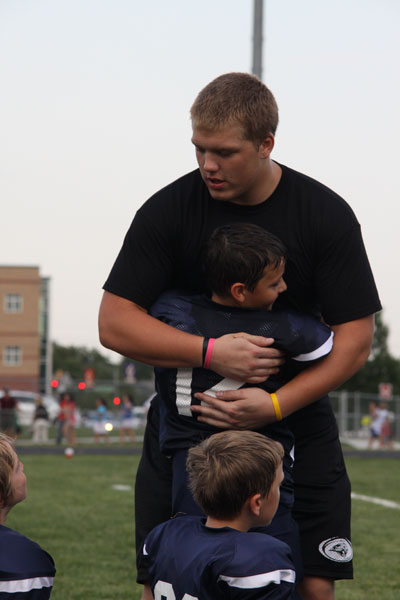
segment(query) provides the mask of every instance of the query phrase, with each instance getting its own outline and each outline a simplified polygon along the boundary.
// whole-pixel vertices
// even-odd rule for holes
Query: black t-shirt
[[[275,191],[266,201],[255,206],[243,206],[211,198],[198,170],[191,172],[156,193],[138,211],[127,233],[121,250],[104,286],[105,290],[132,301],[148,309],[163,290],[178,288],[206,291],[202,263],[202,251],[205,241],[217,226],[233,222],[251,222],[263,227],[280,238],[288,248],[289,255],[285,271],[285,278],[288,288],[276,301],[276,308],[290,308],[320,316],[332,326],[366,316],[380,310],[381,306],[364,246],[359,225],[353,212],[346,202],[331,190],[314,180],[282,165],[282,177]]]
[[[287,289],[274,304],[274,309],[292,309],[323,318],[330,325],[336,325],[367,316],[382,309],[363,242],[359,223],[349,205],[333,191],[316,181],[281,164],[282,177],[273,194],[262,203],[254,206],[244,206],[212,199],[197,169],[158,191],[138,211],[126,235],[123,245],[104,287],[108,291],[148,309],[164,290],[174,288],[207,291],[202,265],[202,253],[205,241],[216,227],[233,222],[250,222],[263,227],[280,238],[285,244],[289,253],[284,275]],[[326,397],[290,415],[290,426],[297,439],[325,428],[333,431],[337,427],[329,400]]]

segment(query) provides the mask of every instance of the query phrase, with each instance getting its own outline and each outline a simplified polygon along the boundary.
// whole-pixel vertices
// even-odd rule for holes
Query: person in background
[[[393,448],[393,432],[391,422],[391,415],[388,410],[388,413],[383,423],[382,422],[380,441],[381,447],[385,449],[392,450]]]
[[[62,442],[64,434],[65,422],[65,407],[67,403],[65,399],[66,393],[61,393],[59,399],[59,403],[60,409],[57,417],[56,424],[56,442],[59,446]]]
[[[0,600],[48,600],[51,594],[56,570],[51,556],[36,543],[16,531],[5,526],[7,515],[14,506],[26,498],[26,478],[23,465],[20,461],[13,447],[11,439],[3,434],[0,434]]]
[[[48,412],[45,406],[44,406],[42,397],[38,397],[36,401],[36,405],[35,410],[33,417],[32,430],[33,428],[33,437],[32,439],[34,443],[47,443],[49,438],[48,439],[49,424],[50,426]]]
[[[74,446],[76,442],[75,434],[76,418],[76,406],[71,394],[65,392],[64,397],[64,408],[63,408],[65,416],[64,430],[63,431],[68,446]]]
[[[375,402],[370,402],[370,412],[371,420],[370,433],[370,437],[368,447],[371,450],[376,439],[379,443],[379,447],[382,448],[385,446],[384,442],[382,429],[383,429],[386,422],[388,422],[389,412],[388,413],[387,403],[381,401],[378,406]]]
[[[133,404],[132,398],[129,394],[125,394],[122,398],[121,418],[120,427],[120,441],[122,444],[125,440],[125,436],[128,436],[131,443],[134,443],[135,439],[134,425]]]
[[[4,392],[2,397],[0,399],[0,411],[1,429],[6,435],[10,436],[14,436],[15,432],[16,418],[16,410],[17,406],[16,399],[10,395],[8,388],[4,388]]]
[[[98,398],[96,402],[97,406],[96,411],[96,420],[94,428],[95,440],[96,445],[102,439],[108,443],[109,441],[108,433],[106,429],[107,417],[107,406],[106,401],[102,398]]]

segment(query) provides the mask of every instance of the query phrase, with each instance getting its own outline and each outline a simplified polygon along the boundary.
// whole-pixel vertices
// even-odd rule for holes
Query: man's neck
[[[273,193],[276,189],[280,181],[282,173],[282,168],[276,163],[269,158],[266,160],[264,176],[257,187],[251,191],[251,195],[241,196],[231,202],[242,205],[253,206],[260,204],[267,200]]]

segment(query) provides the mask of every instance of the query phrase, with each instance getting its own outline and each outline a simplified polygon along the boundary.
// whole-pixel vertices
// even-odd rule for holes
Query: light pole
[[[262,79],[262,53],[263,37],[262,33],[263,29],[263,0],[254,0],[254,9],[253,32],[253,58],[252,73]]]

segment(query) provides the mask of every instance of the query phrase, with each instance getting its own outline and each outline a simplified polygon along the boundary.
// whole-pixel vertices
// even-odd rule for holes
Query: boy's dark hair
[[[189,475],[190,488],[195,499],[207,516],[222,520],[233,519],[239,515],[247,499],[251,496],[258,493],[264,496],[268,494],[276,475],[276,471],[283,459],[283,449],[281,444],[253,431],[225,431],[211,436],[198,445],[189,450],[187,461],[187,468]]]
[[[276,268],[286,259],[287,253],[285,246],[277,237],[257,225],[246,223],[234,223],[216,228],[205,245],[204,264],[206,277],[211,291],[222,296],[228,296],[232,285],[238,282],[243,283],[249,291],[254,291],[259,280],[263,277],[265,268],[269,266]]]

